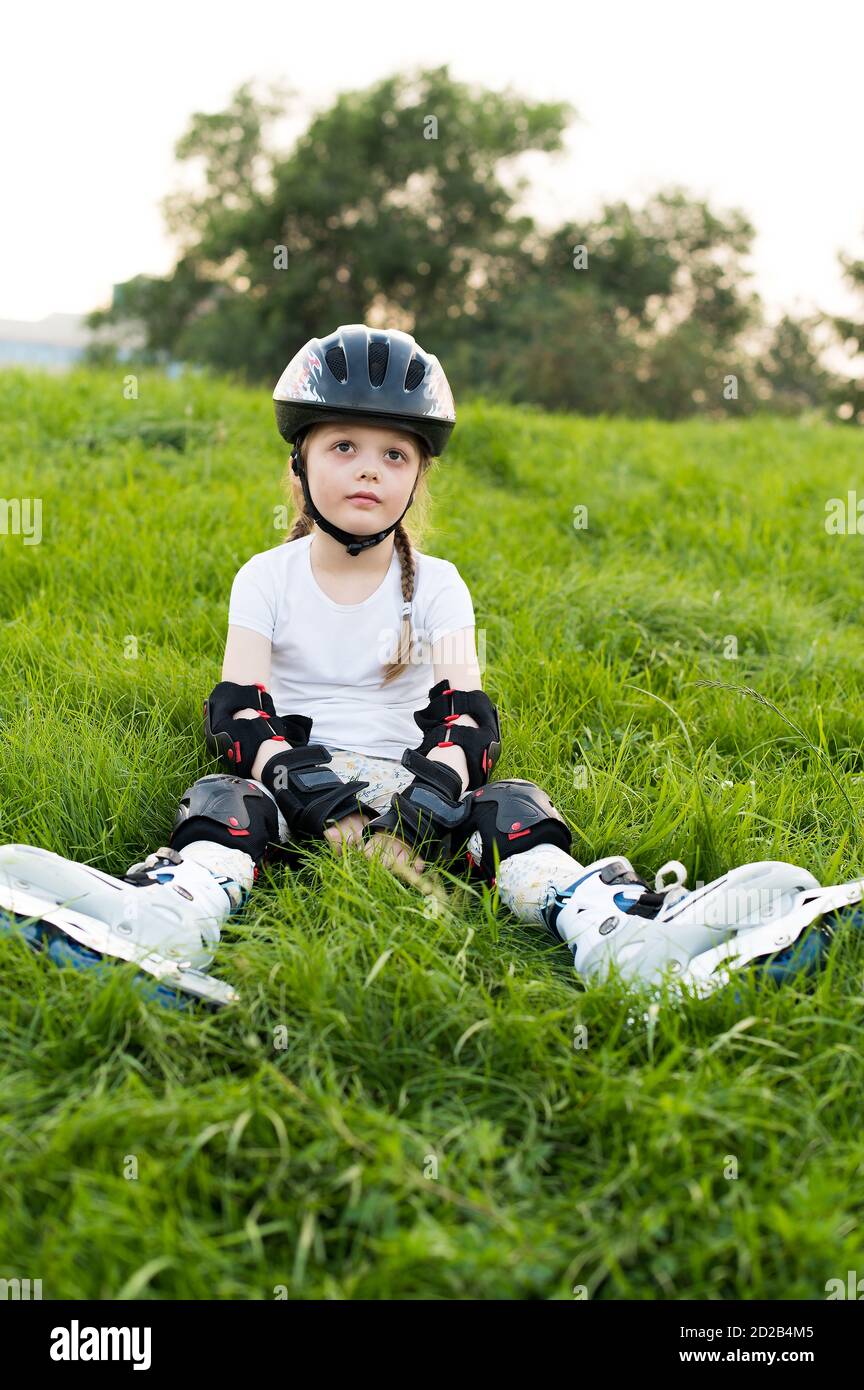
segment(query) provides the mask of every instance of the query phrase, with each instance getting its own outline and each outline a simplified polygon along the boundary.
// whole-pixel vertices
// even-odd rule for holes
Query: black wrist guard
[[[208,751],[219,759],[229,772],[249,778],[260,746],[268,740],[284,741],[291,747],[307,745],[313,722],[308,716],[296,715],[277,716],[271,695],[262,684],[243,685],[224,680],[215,686],[209,698],[203,701],[205,741]],[[233,719],[234,712],[249,707],[258,708],[260,719]]]
[[[345,815],[364,810],[356,794],[371,784],[356,778],[346,782],[325,765],[333,760],[330,752],[321,744],[309,744],[276,754],[266,762],[260,780],[272,793],[287,824],[290,836],[300,839],[320,838],[327,824],[334,823]]]
[[[468,770],[468,790],[472,790],[487,783],[500,754],[501,738],[497,708],[483,690],[464,691],[452,688],[446,679],[429,689],[429,706],[415,712],[413,718],[425,735],[417,751],[424,755],[437,746],[445,747],[456,744],[464,749]],[[455,723],[461,714],[471,715],[477,722],[478,728]]]
[[[471,806],[470,796],[462,801],[462,779],[456,771],[443,763],[431,760],[410,747],[404,751],[401,760],[402,764],[415,774],[414,780],[402,791],[394,792],[389,809],[364,826],[362,836],[365,841],[377,831],[396,835],[418,850],[425,860],[449,861],[462,851],[468,836],[462,834],[462,826],[468,822]]]

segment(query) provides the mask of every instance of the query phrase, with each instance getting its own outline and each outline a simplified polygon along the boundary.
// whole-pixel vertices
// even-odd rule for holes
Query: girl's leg
[[[514,855],[500,863],[497,885],[501,899],[517,917],[543,925],[542,909],[558,890],[562,890],[574,882],[584,867],[575,859],[555,845],[538,845],[522,854]],[[361,799],[381,813],[387,810],[394,792],[404,790],[413,779],[413,775],[399,760],[372,756],[328,745],[332,756],[331,769],[346,780],[358,778],[370,784],[361,792]],[[287,826],[279,813],[280,840],[287,840]],[[272,798],[263,783],[255,782]],[[270,745],[264,744],[261,749],[265,754]],[[274,744],[272,749],[279,752],[279,744]]]
[[[500,863],[496,883],[501,900],[519,919],[545,925],[543,910],[558,891],[563,891],[578,878],[585,867],[557,845],[541,844],[507,858]]]
[[[212,962],[223,919],[243,908],[267,845],[278,836],[277,807],[257,787],[229,774],[202,777],[184,793],[168,842],[119,877],[37,847],[19,844],[0,846],[0,928],[23,929],[36,945],[62,934],[83,949],[80,959],[98,964],[105,957],[134,961],[142,969],[171,985],[217,1002],[229,1002],[234,992],[219,982],[200,978]]]

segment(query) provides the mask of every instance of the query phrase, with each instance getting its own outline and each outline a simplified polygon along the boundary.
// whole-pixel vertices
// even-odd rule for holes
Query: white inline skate
[[[613,963],[624,979],[657,986],[664,980],[703,998],[730,982],[739,971],[754,962],[765,976],[778,980],[819,969],[839,925],[864,926],[864,879],[824,888],[809,871],[782,861],[764,861],[741,866],[694,890],[685,889],[686,871],[678,861],[671,861],[658,871],[652,891],[624,856],[611,856],[592,863],[566,890],[551,890],[542,914],[550,929],[570,946],[577,971],[589,981],[605,979]],[[666,883],[665,874],[675,872],[675,880]]]
[[[24,844],[0,845],[0,927],[20,931],[32,946],[46,950],[57,963],[96,968],[112,960],[130,961],[157,983],[152,992],[163,1002],[176,1001],[176,992],[221,1006],[238,1000],[233,987],[205,973],[213,958],[223,919],[244,906],[256,871],[249,854],[203,840],[187,844],[181,854],[165,845],[131,868],[122,879],[44,849]]]

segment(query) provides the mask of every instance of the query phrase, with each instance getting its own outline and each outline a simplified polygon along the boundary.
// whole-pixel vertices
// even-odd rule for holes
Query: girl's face
[[[406,506],[419,473],[420,449],[414,436],[398,427],[391,428],[362,424],[347,420],[343,423],[327,423],[317,426],[309,433],[306,457],[307,476],[312,497],[317,507],[330,521],[355,534],[371,534],[384,529],[400,517]],[[371,493],[376,500],[364,500],[353,496],[359,493]]]

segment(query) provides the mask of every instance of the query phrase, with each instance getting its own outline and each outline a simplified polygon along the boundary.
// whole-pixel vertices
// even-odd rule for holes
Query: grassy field
[[[448,906],[431,916],[420,895],[356,852],[341,860],[324,846],[262,877],[244,913],[227,921],[213,972],[241,990],[243,1004],[222,1013],[175,1013],[140,998],[126,966],[99,975],[60,969],[0,932],[0,1278],[42,1278],[43,1298],[446,1298],[623,1299],[825,1298],[825,1281],[863,1268],[863,943],[853,932],[838,938],[817,982],[760,990],[752,983],[649,1018],[619,985],[585,990],[563,945],[511,916],[490,891],[451,880]],[[864,873],[860,820],[864,789],[864,536],[827,533],[826,504],[862,479],[860,433],[786,421],[666,424],[552,417],[479,402],[461,408],[451,448],[435,467],[432,522],[420,549],[454,560],[471,588],[485,652],[484,686],[499,705],[504,740],[496,775],[536,779],[568,818],[580,861],[623,851],[646,876],[671,857],[686,863],[691,884],[753,859],[785,858],[829,884]],[[41,541],[0,533],[0,841],[40,844],[117,874],[166,841],[180,795],[200,775],[218,770],[203,746],[200,703],[220,676],[231,578],[245,558],[283,539],[273,523],[286,456],[267,395],[222,382],[141,375],[138,401],[126,401],[117,374],[45,376],[0,372],[0,498],[41,498]]]

